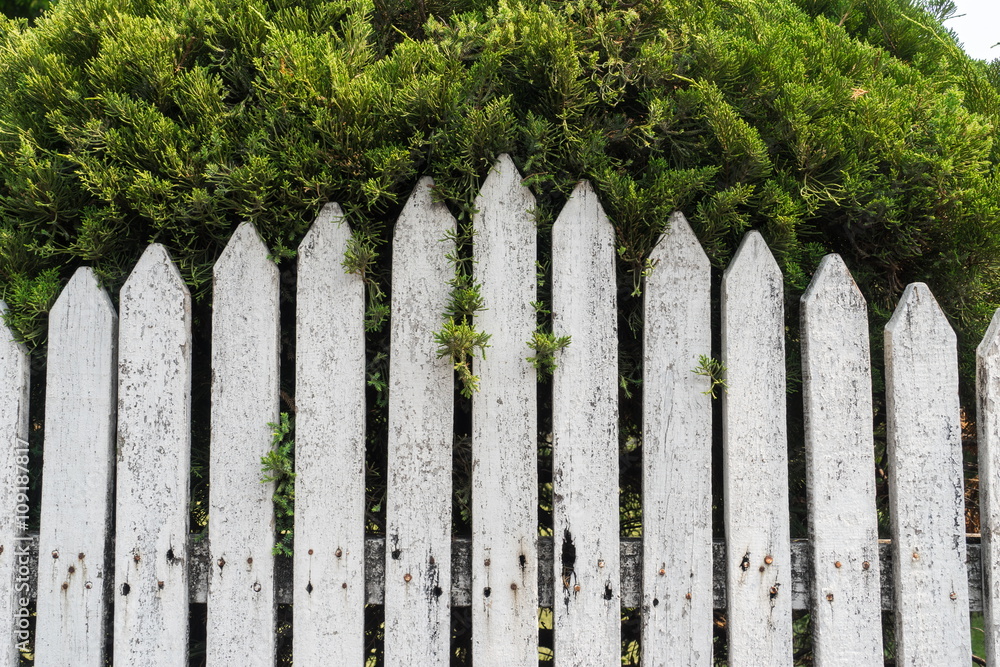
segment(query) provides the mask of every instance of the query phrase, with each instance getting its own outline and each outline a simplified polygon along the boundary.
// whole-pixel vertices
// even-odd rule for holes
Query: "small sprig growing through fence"
[[[274,555],[293,556],[294,505],[295,499],[294,482],[296,475],[294,468],[294,426],[288,413],[282,412],[279,423],[267,423],[272,430],[272,446],[270,451],[261,458],[262,483],[275,483],[272,499],[275,513],[275,528],[278,538],[272,550]]]
[[[716,394],[717,388],[727,392],[728,387],[725,375],[727,370],[724,364],[719,360],[706,355],[699,355],[699,365],[691,371],[694,373],[708,377],[710,384],[709,389],[701,393],[709,395],[714,399],[718,396]]]
[[[479,284],[474,281],[471,275],[471,258],[461,253],[471,242],[471,230],[447,234],[444,241],[454,241],[456,252],[446,255],[455,267],[455,277],[450,281],[451,291],[445,313],[442,329],[435,333],[435,341],[438,346],[438,357],[450,356],[461,386],[461,394],[469,399],[478,389],[479,378],[472,371],[472,359],[478,354],[483,358],[491,335],[475,330],[474,315],[484,307]]]
[[[359,229],[354,231],[348,241],[342,265],[347,273],[359,276],[366,287],[367,301],[365,320],[365,330],[369,332],[380,330],[388,318],[390,308],[376,275],[376,262],[379,256],[377,245],[378,236],[369,231]]]
[[[566,348],[571,342],[571,336],[556,336],[552,333],[536,330],[531,338],[527,343],[529,348],[535,351],[535,355],[526,358],[536,369],[539,379],[543,381],[552,375],[557,366],[555,353]]]

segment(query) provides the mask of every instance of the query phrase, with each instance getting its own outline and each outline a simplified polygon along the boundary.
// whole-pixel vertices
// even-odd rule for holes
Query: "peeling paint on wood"
[[[214,268],[212,382],[209,537],[213,563],[208,599],[207,656],[208,665],[244,665],[248,667],[271,667],[275,660],[273,567],[274,521],[272,499],[273,483],[261,484],[261,458],[271,447],[272,433],[268,423],[279,422],[279,340],[278,271],[250,222],[240,224]]]
[[[712,660],[712,504],[711,491],[712,421],[709,377],[693,373],[702,355],[711,356],[710,263],[684,216],[677,212],[650,257],[657,264],[645,284],[643,412],[643,553],[642,636],[643,666],[706,665]]]
[[[191,302],[189,292],[163,246],[154,243],[149,246],[121,290],[119,330],[117,504],[116,520],[114,622],[114,657],[117,664],[158,666],[187,665],[188,623],[187,543],[190,466],[191,368]]]
[[[18,519],[28,519],[27,509],[28,477],[28,420],[30,371],[28,354],[23,346],[15,342],[13,335],[4,323],[0,322],[0,385],[6,389],[0,393],[0,436],[4,445],[0,451],[0,470],[5,471],[0,483],[0,587],[8,592],[0,596],[0,618],[6,619],[6,625],[0,632],[0,667],[16,667],[19,663],[18,643],[28,639],[27,628],[18,628],[18,621],[28,618],[19,614],[28,612],[28,591],[20,588],[32,579],[21,568],[29,540],[25,534],[25,525],[19,525]],[[0,300],[0,315],[6,312],[6,304]]]
[[[341,264],[351,232],[337,204],[326,204],[298,249],[295,416],[296,480],[295,515],[293,649],[297,665],[364,665],[365,388],[364,287],[360,276],[346,273]]]
[[[454,395],[454,373],[450,357],[438,355],[434,334],[440,328],[449,298],[455,268],[447,255],[455,253],[454,234],[458,226],[444,204],[432,201],[433,180],[425,177],[418,183],[398,221],[394,234],[389,424],[386,532],[389,546],[385,568],[385,658],[387,664],[445,666],[450,662],[451,630],[451,570],[452,458]]]
[[[814,584],[812,591],[813,645],[817,664],[850,667],[860,664],[879,664],[883,657],[879,582],[878,531],[875,498],[873,424],[868,320],[865,301],[839,255],[828,255],[822,260],[811,283],[801,299],[803,392],[810,535],[812,539]]]
[[[526,359],[532,353],[527,344],[536,327],[536,315],[532,304],[536,299],[536,228],[530,211],[535,207],[534,197],[524,185],[509,155],[501,155],[475,202],[473,254],[475,280],[481,284],[485,310],[476,314],[476,329],[492,335],[485,359],[476,359],[474,370],[480,377],[480,391],[473,396],[472,472],[473,562],[473,659],[477,667],[535,667],[538,661],[537,576],[537,431],[535,370]]]
[[[722,279],[722,354],[729,388],[723,394],[723,487],[727,544],[727,565],[729,660],[738,665],[792,665],[791,593],[784,345],[783,284],[780,271],[760,233],[753,231],[747,234]]]
[[[580,666],[621,665],[620,624],[619,532],[618,373],[617,319],[614,232],[589,182],[579,183],[552,228],[552,312],[554,336],[573,336],[570,345],[559,353],[553,379],[553,522],[556,545],[555,572],[555,664]]]
[[[909,284],[885,330],[887,424],[891,526],[894,546],[894,578],[896,585],[896,657],[898,665],[970,665],[971,655],[966,559],[963,474],[956,336],[929,289],[922,283]]]
[[[36,664],[43,665],[81,667],[103,667],[107,596],[111,585],[106,558],[111,520],[115,430],[117,316],[108,295],[100,286],[91,268],[78,268],[50,311],[49,322],[46,397],[45,446],[39,550],[47,556],[39,561],[36,637]]]
[[[997,310],[977,351],[977,398],[978,402],[977,427],[979,466],[980,517],[982,533],[983,566],[984,616],[985,623],[984,634],[987,664],[996,665],[1000,659],[1000,564],[1000,476],[1000,310]]]

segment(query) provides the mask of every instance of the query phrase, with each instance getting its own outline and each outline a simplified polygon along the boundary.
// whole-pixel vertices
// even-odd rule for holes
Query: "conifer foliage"
[[[114,292],[150,240],[166,244],[197,296],[208,294],[212,264],[237,224],[250,219],[279,259],[290,257],[323,202],[339,201],[362,241],[377,250],[390,238],[391,222],[420,174],[434,176],[437,195],[467,222],[480,183],[498,153],[510,152],[539,200],[537,216],[544,231],[579,178],[593,181],[616,229],[622,273],[638,286],[650,250],[673,209],[684,210],[717,267],[725,263],[745,230],[760,228],[781,262],[792,298],[802,289],[821,254],[842,252],[874,307],[887,310],[909,280],[928,281],[970,346],[998,302],[1000,155],[1000,65],[968,60],[933,14],[907,0],[246,0],[61,0],[34,23],[4,20],[0,33],[0,292],[9,307],[7,319],[30,346],[43,344],[46,312],[71,269],[86,262]]]

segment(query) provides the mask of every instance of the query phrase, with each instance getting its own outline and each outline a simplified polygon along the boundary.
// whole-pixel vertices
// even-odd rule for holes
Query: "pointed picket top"
[[[261,457],[271,450],[272,430],[269,424],[279,422],[279,338],[278,269],[268,258],[267,249],[250,223],[240,224],[215,266],[212,325],[212,382],[209,521],[213,566],[208,593],[207,658],[210,664],[272,665],[274,660],[273,513],[272,499],[273,483],[261,483]],[[255,636],[255,642],[245,642],[246,636]]]
[[[655,265],[654,270],[647,279],[647,283],[668,280],[664,275],[665,271],[657,271],[658,267],[671,271],[667,264],[678,263],[693,270],[699,271],[710,270],[710,261],[701,244],[683,213],[675,212],[671,217],[659,241],[650,254],[650,259]]]
[[[802,366],[809,521],[814,572],[811,606],[813,612],[814,644],[817,660],[826,665],[874,664],[882,659],[882,648],[878,532],[873,471],[875,467],[873,433],[868,317],[864,298],[839,254],[826,255],[801,299]]]
[[[1000,657],[1000,577],[1000,544],[996,539],[1000,534],[1000,308],[995,313],[982,341],[977,349],[977,397],[978,401],[977,432],[979,454],[980,508],[982,543],[984,622],[984,635],[987,664],[996,664]]]
[[[897,662],[902,665],[927,664],[968,664],[971,659],[966,554],[962,449],[956,336],[929,289],[922,282],[909,285],[885,329],[887,431],[890,497],[896,618]]]
[[[475,202],[473,253],[475,278],[486,308],[475,315],[476,328],[491,335],[489,350],[484,359],[475,359],[475,372],[480,378],[480,390],[473,397],[472,457],[477,463],[472,470],[473,562],[473,660],[479,667],[536,665],[538,660],[537,581],[537,460],[536,371],[526,359],[532,354],[527,345],[535,330],[537,231],[532,211],[536,202],[508,156],[501,155]]]
[[[452,457],[454,405],[454,371],[450,357],[440,357],[435,337],[448,304],[455,268],[448,256],[454,254],[457,223],[444,204],[432,201],[433,180],[426,176],[418,182],[396,225],[393,247],[393,281],[389,379],[388,470],[386,502],[385,623],[384,653],[387,664],[441,666],[449,664],[451,641],[451,570],[446,564],[451,563]]]
[[[723,277],[721,292],[722,310],[722,359],[728,387],[722,393],[723,423],[723,477],[727,557],[727,598],[730,645],[728,653],[733,664],[792,664],[791,567],[788,506],[783,281],[778,266],[759,231],[748,232]]]
[[[296,661],[305,664],[362,665],[364,657],[364,516],[365,391],[364,286],[361,276],[345,272],[342,263],[351,232],[337,203],[326,203],[299,247],[296,310],[296,371],[295,396],[296,508],[294,520],[293,650]]]
[[[56,552],[60,558],[39,558],[36,657],[40,664],[104,665],[105,593],[108,568],[105,558],[106,537],[111,516],[115,427],[117,315],[110,299],[89,267],[78,268],[50,311],[47,361],[45,443],[39,549],[45,554]]]
[[[188,640],[188,506],[190,473],[191,301],[188,289],[163,245],[153,244],[147,248],[121,290],[119,332],[118,441],[117,501],[115,555],[115,590],[129,593],[114,595],[115,663],[127,664],[185,665],[187,658],[184,648]]]
[[[557,584],[554,612],[555,661],[557,665],[615,665],[621,662],[620,616],[619,489],[617,378],[618,369],[614,231],[591,185],[586,180],[578,184],[555,222],[552,233],[552,323],[554,336],[572,336],[571,344],[559,353],[552,380],[553,523],[556,540],[553,579]],[[565,560],[572,549],[572,560]]]
[[[694,373],[702,356],[711,356],[711,264],[683,214],[675,213],[650,257],[655,263],[644,289],[643,474],[642,644],[644,665],[662,665],[674,658],[679,663],[702,664],[711,656],[713,631],[712,510],[712,412],[709,377]],[[659,575],[660,570],[673,573],[669,577]]]
[[[26,537],[27,505],[18,501],[18,494],[28,492],[28,420],[30,368],[28,353],[0,319],[0,385],[6,389],[0,394],[0,440],[3,444],[0,454],[0,470],[4,471],[0,486],[0,545],[7,545],[0,553],[0,589],[7,591],[0,595],[0,618],[6,619],[6,626],[0,629],[0,641],[4,647],[0,652],[0,667],[16,667],[19,663],[18,643],[31,637],[26,630],[17,626],[24,596],[18,593],[17,584],[26,581],[27,577],[18,573],[19,551],[28,546],[30,538]],[[6,304],[0,299],[0,316],[7,310]],[[23,613],[30,611],[25,607]]]

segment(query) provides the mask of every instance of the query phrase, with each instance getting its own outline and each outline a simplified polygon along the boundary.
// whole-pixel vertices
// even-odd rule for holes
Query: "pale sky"
[[[1000,0],[953,0],[958,9],[956,13],[960,15],[945,22],[946,26],[956,32],[967,53],[975,58],[989,60],[1000,58],[1000,46],[989,48],[1000,41]]]

